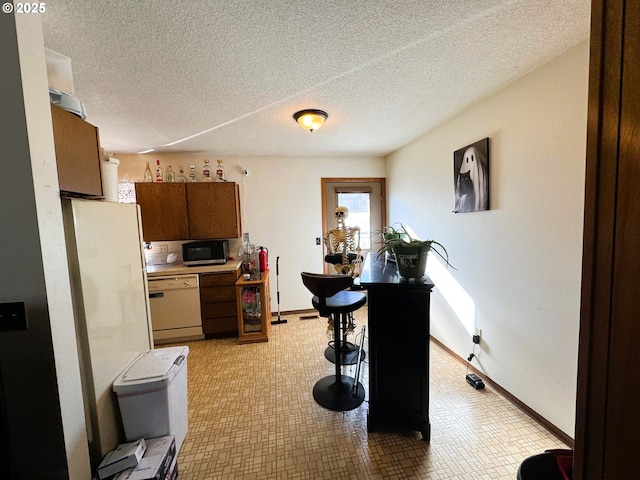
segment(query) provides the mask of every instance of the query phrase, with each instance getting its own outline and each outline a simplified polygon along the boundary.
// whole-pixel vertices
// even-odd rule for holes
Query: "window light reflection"
[[[427,274],[433,282],[446,301],[450,306],[470,335],[474,334],[475,328],[475,305],[473,300],[455,279],[446,267],[441,262],[434,258],[434,254],[429,253],[426,270]]]

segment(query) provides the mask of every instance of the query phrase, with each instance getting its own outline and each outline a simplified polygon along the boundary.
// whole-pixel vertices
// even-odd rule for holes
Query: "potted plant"
[[[429,251],[433,251],[445,261],[446,265],[455,268],[449,262],[448,254],[444,246],[440,243],[434,240],[420,240],[412,238],[404,226],[400,222],[393,225],[385,227],[382,231],[378,232],[381,236],[382,245],[378,252],[378,256],[385,254],[389,260],[395,258],[400,276],[407,280],[416,279],[421,279],[424,275]],[[388,255],[393,253],[393,258]]]
[[[388,242],[404,238],[409,239],[408,235],[405,232],[404,227],[399,223],[385,227],[381,230],[372,231],[373,235],[379,237],[375,243],[381,243],[384,245],[378,251],[378,257],[385,255],[385,260],[396,261],[394,251],[390,248],[386,248]]]

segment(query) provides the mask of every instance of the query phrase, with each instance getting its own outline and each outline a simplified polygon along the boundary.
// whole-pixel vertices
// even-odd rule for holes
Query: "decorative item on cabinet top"
[[[449,256],[444,246],[440,243],[434,240],[420,240],[411,236],[403,224],[398,223],[385,227],[382,231],[374,232],[380,235],[382,245],[378,251],[378,257],[385,255],[386,259],[396,262],[399,275],[406,280],[411,281],[419,280],[424,277],[428,254],[431,250],[445,261],[446,265],[456,269],[449,262]]]
[[[202,164],[199,168],[194,164],[188,164],[189,174],[185,175],[185,167],[182,165],[178,165],[179,173],[176,175],[173,169],[173,164],[168,164],[165,175],[160,159],[155,159],[155,176],[151,171],[148,159],[146,161],[141,182],[152,183],[184,183],[189,182],[193,183],[198,182],[227,182],[225,174],[225,170],[221,159],[217,159],[217,165],[213,167],[208,159],[204,159]],[[201,172],[199,175],[198,170]]]

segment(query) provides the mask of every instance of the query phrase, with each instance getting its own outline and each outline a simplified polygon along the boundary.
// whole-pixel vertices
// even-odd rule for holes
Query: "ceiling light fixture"
[[[328,117],[327,113],[321,110],[313,109],[307,109],[296,112],[293,117],[298,123],[301,127],[312,132],[316,130],[322,126],[324,122]]]

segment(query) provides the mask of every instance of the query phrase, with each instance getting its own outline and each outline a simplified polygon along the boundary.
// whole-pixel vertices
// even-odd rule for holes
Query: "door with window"
[[[348,216],[345,220],[345,226],[353,227],[357,226],[360,230],[360,237],[359,242],[361,253],[364,257],[371,251],[376,252],[379,247],[376,243],[377,239],[371,233],[382,229],[386,222],[385,178],[322,178],[322,192],[323,200],[322,204],[323,232],[325,236],[328,230],[337,228],[338,224],[335,215],[335,210],[339,205],[348,208]],[[336,273],[330,264],[324,263],[324,273]],[[323,257],[328,253],[327,246],[323,245]]]

